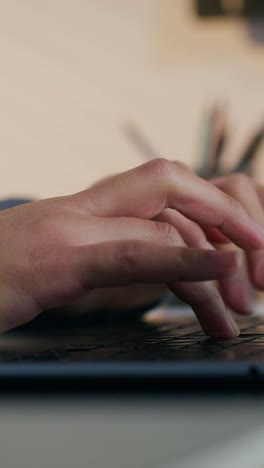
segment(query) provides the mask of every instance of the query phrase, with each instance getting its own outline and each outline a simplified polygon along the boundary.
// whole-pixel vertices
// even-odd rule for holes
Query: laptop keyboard
[[[189,318],[179,318],[178,324],[151,326],[141,322],[108,323],[103,326],[89,326],[57,327],[36,329],[28,327],[0,336],[0,362],[70,361],[83,362],[106,361],[118,362],[123,361],[209,361],[264,361],[264,317],[255,316],[240,321],[241,334],[237,338],[224,341],[210,339],[204,335],[196,321]]]

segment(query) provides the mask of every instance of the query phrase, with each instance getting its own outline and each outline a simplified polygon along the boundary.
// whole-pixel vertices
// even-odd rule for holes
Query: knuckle
[[[117,264],[121,264],[122,268],[126,273],[133,272],[138,264],[140,255],[140,247],[139,242],[134,240],[130,240],[130,241],[123,242],[118,245],[116,249],[115,255],[116,255]]]
[[[144,164],[143,166],[151,175],[160,176],[167,176],[171,169],[171,162],[165,158],[156,158]]]
[[[155,222],[154,227],[155,225],[155,238],[157,238],[160,242],[160,240],[170,244],[174,244],[176,243],[177,245],[182,244],[183,241],[180,235],[177,231],[170,223],[166,222]]]
[[[227,201],[228,207],[230,212],[234,214],[234,216],[238,214],[236,213],[241,213],[242,209],[242,207],[240,203],[233,197],[229,195],[227,195]]]

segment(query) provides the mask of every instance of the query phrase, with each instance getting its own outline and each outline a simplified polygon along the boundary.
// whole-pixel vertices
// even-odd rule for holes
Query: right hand
[[[244,250],[264,249],[264,228],[252,220],[240,204],[217,188],[193,174],[181,164],[158,159],[131,170],[103,181],[87,190],[73,195],[31,203],[4,211],[0,215],[0,299],[0,327],[2,331],[25,323],[43,311],[51,308],[60,307],[90,291],[99,288],[120,286],[137,283],[166,283],[176,295],[191,305],[205,332],[212,337],[224,338],[237,335],[238,329],[233,319],[227,312],[219,292],[210,280],[225,278],[233,274],[239,266],[239,259],[236,252],[215,251],[208,242],[203,231],[205,227],[216,227],[235,244]]]

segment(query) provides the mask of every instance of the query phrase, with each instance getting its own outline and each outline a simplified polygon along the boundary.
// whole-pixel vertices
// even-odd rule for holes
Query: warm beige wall
[[[235,155],[254,125],[264,114],[263,84],[264,80],[264,50],[249,41],[245,24],[233,21],[227,22],[215,21],[204,24],[192,17],[190,10],[191,0],[48,0],[0,0],[0,167],[1,173],[0,196],[13,193],[30,194],[41,197],[72,192],[82,188],[100,176],[128,168],[140,162],[140,157],[122,135],[120,128],[124,120],[131,120],[137,123],[156,146],[160,153],[170,158],[178,158],[192,163],[196,154],[200,118],[206,104],[216,98],[225,98],[230,104],[230,112],[237,132],[229,152]]]

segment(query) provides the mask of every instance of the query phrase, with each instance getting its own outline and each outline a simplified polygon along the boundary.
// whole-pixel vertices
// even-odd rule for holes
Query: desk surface
[[[213,448],[227,442],[234,437],[242,437],[249,431],[255,431],[263,422],[264,399],[260,397],[203,397],[197,398],[171,397],[145,397],[130,398],[112,397],[91,398],[77,397],[51,399],[0,399],[0,443],[1,463],[3,467],[22,468],[36,467],[93,468],[172,468],[175,459],[182,463],[192,454],[197,457],[209,447]]]

